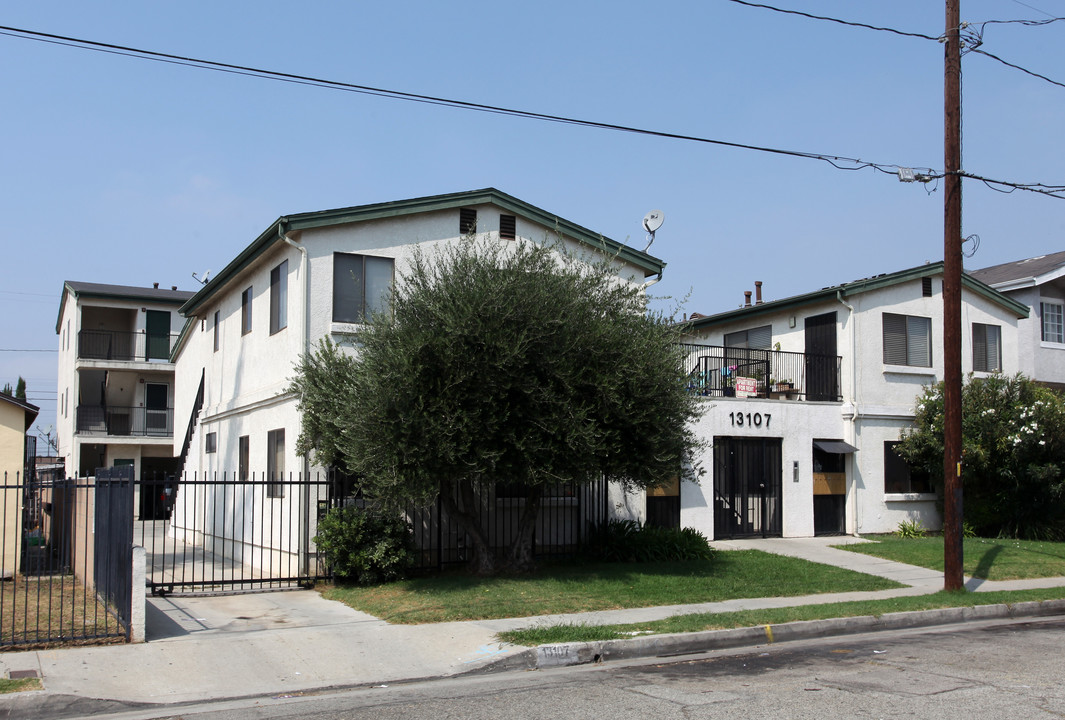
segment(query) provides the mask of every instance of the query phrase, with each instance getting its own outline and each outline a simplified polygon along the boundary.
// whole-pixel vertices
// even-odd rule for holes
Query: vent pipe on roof
[[[178,286],[174,285],[170,287],[172,291],[176,291]]]
[[[763,304],[762,293],[762,281],[755,281],[755,304],[759,305]]]
[[[159,288],[159,284],[160,283],[156,282],[152,284],[154,289],[158,289]]]
[[[752,306],[751,300],[752,292],[750,291],[744,291],[745,302],[743,307],[748,308]]]

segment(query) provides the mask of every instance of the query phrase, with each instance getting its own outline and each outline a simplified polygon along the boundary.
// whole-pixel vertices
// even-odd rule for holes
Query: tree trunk
[[[531,572],[535,566],[533,555],[533,547],[534,533],[543,495],[543,486],[536,485],[529,488],[524,507],[520,516],[516,533],[513,541],[507,552],[506,563],[506,569],[512,572],[521,573]]]
[[[470,570],[479,575],[492,575],[498,570],[496,558],[487,540],[486,533],[481,525],[479,508],[477,504],[477,497],[471,482],[463,480],[458,482],[458,488],[461,499],[461,507],[456,500],[455,485],[446,480],[441,482],[441,506],[451,519],[458,523],[472,543],[471,553],[468,563]]]

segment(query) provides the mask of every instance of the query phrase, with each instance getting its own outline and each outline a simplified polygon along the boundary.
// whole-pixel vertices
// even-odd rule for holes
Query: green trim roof
[[[914,280],[943,274],[943,261],[892,273],[888,273],[830,287],[804,294],[698,318],[687,322],[692,329],[699,329],[742,318],[750,318],[833,299],[839,296],[848,297]],[[1018,302],[974,278],[963,274],[962,279],[963,288],[982,296],[1022,318],[1028,317],[1029,311],[1028,306]]]
[[[484,189],[284,216],[277,219],[265,231],[187,302],[181,308],[182,314],[192,314],[210,300],[215,293],[277,243],[285,233],[315,228],[398,217],[428,212],[486,204],[494,205],[533,222],[558,230],[562,236],[614,253],[622,260],[633,264],[645,270],[645,276],[660,274],[667,263],[655,257],[603,236],[577,224],[534,206],[494,188]]]

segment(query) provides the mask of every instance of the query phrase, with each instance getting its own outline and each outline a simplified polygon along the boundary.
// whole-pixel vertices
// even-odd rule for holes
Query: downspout
[[[645,281],[642,286],[642,289],[645,290],[661,281],[664,271],[660,270],[656,277],[649,281]]]
[[[286,219],[282,218],[278,223],[278,235],[284,242],[300,251],[301,255],[300,268],[301,292],[303,311],[301,318],[302,355],[310,354],[310,305],[309,260],[306,247],[292,238],[285,229]],[[303,550],[300,559],[302,572],[305,577],[310,577],[310,495],[309,460],[305,455],[302,460],[303,492],[303,510],[301,542]]]
[[[856,436],[856,424],[860,415],[858,399],[858,389],[856,347],[856,340],[854,307],[844,300],[841,290],[837,290],[836,298],[849,312],[848,330],[850,338],[851,394],[852,413],[848,436],[845,440],[853,446],[858,447]],[[859,536],[859,511],[860,505],[858,501],[857,462],[852,453],[851,461],[852,475],[854,479],[852,497],[854,530],[852,535]]]

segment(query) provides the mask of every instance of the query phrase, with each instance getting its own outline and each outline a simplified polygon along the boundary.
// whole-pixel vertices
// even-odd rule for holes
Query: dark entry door
[[[839,396],[837,364],[837,345],[836,312],[805,318],[805,360],[806,400],[837,400]]]
[[[170,349],[171,315],[169,311],[148,310],[146,316],[146,359],[169,359]]]
[[[750,537],[778,537],[782,535],[782,458],[780,438],[752,438],[714,437],[715,539]]]

